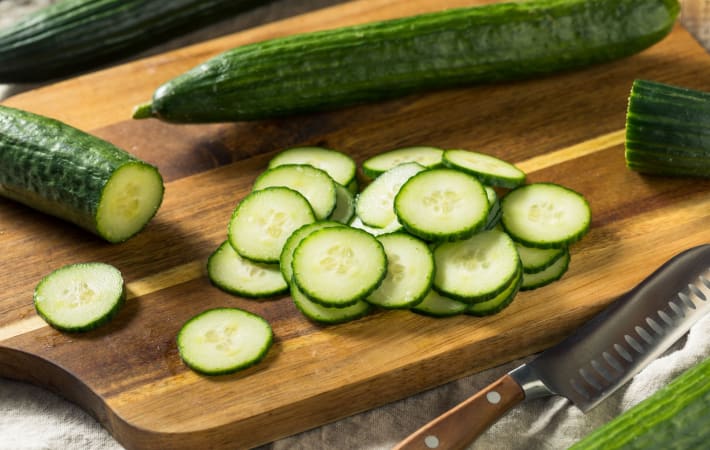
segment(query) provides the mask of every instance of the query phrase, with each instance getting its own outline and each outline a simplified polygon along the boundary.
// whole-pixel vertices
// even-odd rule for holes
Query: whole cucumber
[[[21,110],[0,105],[0,195],[20,202],[40,211],[59,217],[82,227],[113,243],[124,241],[140,231],[156,213],[162,201],[164,188],[162,178],[157,169],[107,142],[56,120]]]
[[[420,91],[475,83],[527,78],[626,57],[650,46],[669,34],[679,13],[678,0],[534,0],[520,3],[504,3],[448,10],[405,18],[298,35],[238,47],[217,56],[159,87],[153,95],[152,102],[140,105],[134,110],[134,118],[156,117],[169,122],[210,122],[250,120],[337,108],[353,104],[390,98]]]
[[[265,1],[253,0],[61,0],[27,16],[12,26],[0,31],[0,82],[6,83],[43,81],[97,67],[103,64],[148,48],[178,36],[244,11]]]

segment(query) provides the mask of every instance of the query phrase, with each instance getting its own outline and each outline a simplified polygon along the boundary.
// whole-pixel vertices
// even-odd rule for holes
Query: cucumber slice
[[[490,230],[481,232],[466,240],[442,243],[434,249],[434,256],[436,271],[433,285],[435,290],[448,297],[470,303],[484,301],[492,298],[507,288],[519,269],[520,261],[513,241],[506,233],[496,230]]]
[[[533,290],[547,285],[560,279],[568,270],[570,259],[570,255],[568,250],[564,249],[563,255],[551,265],[542,271],[532,274],[524,273],[522,283],[520,290]]]
[[[446,297],[431,289],[420,303],[411,308],[413,312],[433,317],[449,317],[461,314],[465,311],[468,306],[466,303]]]
[[[540,272],[553,264],[564,255],[566,247],[543,249],[527,247],[519,243],[516,243],[516,247],[522,263],[523,271],[528,274]]]
[[[345,224],[349,224],[355,216],[355,201],[353,193],[347,188],[340,184],[336,183],[335,185],[336,193],[336,204],[328,219],[329,220]]]
[[[520,289],[523,277],[523,273],[522,270],[518,270],[518,272],[507,288],[493,298],[485,301],[468,305],[465,312],[467,314],[481,317],[496,314],[504,309],[512,303]]]
[[[354,180],[356,175],[356,163],[351,157],[343,153],[333,150],[320,147],[297,147],[282,151],[271,159],[268,166],[270,168],[278,167],[282,165],[305,164],[321,170],[325,172],[336,182],[344,186],[346,186]]]
[[[67,265],[50,273],[39,282],[34,292],[33,300],[36,311],[48,324],[59,330],[71,332],[87,331],[104,324],[116,315],[125,301],[125,288],[123,279],[119,270],[108,264],[95,262]]]
[[[326,307],[310,300],[293,282],[291,288],[291,293],[294,304],[305,317],[315,322],[323,324],[335,324],[347,322],[358,319],[368,314],[372,308],[370,304],[364,301],[359,301],[349,306],[343,307]]]
[[[240,256],[226,240],[208,257],[207,268],[208,277],[215,286],[228,293],[249,298],[257,298],[270,297],[288,291],[288,286],[280,270],[278,265],[257,263],[246,259]]]
[[[295,282],[305,295],[315,302],[325,306],[338,307],[349,306],[366,297],[377,288],[386,274],[387,260],[383,247],[375,237],[361,230],[343,226],[323,229],[313,232],[300,243],[294,252],[292,264]]]
[[[283,277],[289,285],[292,285],[293,272],[292,265],[293,255],[295,250],[304,238],[316,231],[325,228],[343,226],[342,224],[332,221],[319,221],[302,226],[293,232],[286,241],[282,249],[279,260],[279,266]]]
[[[443,153],[442,160],[444,166],[466,172],[478,178],[481,182],[485,184],[507,188],[514,188],[524,183],[526,178],[525,173],[512,164],[495,157],[489,155],[471,151],[454,149],[456,150],[447,150]]]
[[[177,346],[180,356],[186,365],[196,372],[208,375],[218,375],[232,373],[254,365],[265,357],[273,342],[273,332],[267,321],[256,314],[237,308],[215,308],[203,312],[188,320],[179,331],[177,338]]]
[[[394,200],[400,189],[405,182],[418,173],[426,169],[417,163],[404,163],[387,171],[377,178],[364,189],[357,197],[356,204],[356,214],[365,225],[382,228],[387,227],[398,220],[394,210]]]
[[[484,229],[488,230],[493,229],[497,226],[502,216],[502,211],[500,207],[500,201],[498,196],[496,192],[493,188],[489,186],[485,186],[485,189],[488,200],[489,206],[489,210],[484,228]]]
[[[310,204],[317,219],[321,220],[327,218],[335,208],[336,202],[336,190],[334,181],[326,172],[308,165],[282,165],[266,170],[256,179],[253,185],[253,190],[257,191],[269,187],[281,186],[289,188],[298,192],[304,196]]]
[[[397,217],[407,231],[414,235],[426,240],[454,240],[468,238],[484,226],[489,211],[487,195],[482,185],[474,177],[452,169],[430,169],[415,175],[404,184],[395,198],[394,205]]]
[[[425,146],[419,146],[415,147],[409,147],[392,150],[376,155],[365,160],[362,165],[363,173],[367,176],[374,179],[383,173],[401,164],[414,162],[426,168],[432,168],[441,166],[443,150],[438,148]]]
[[[387,273],[384,279],[377,289],[370,294],[365,300],[370,303],[387,309],[402,308],[409,308],[422,301],[430,289],[434,272],[434,262],[432,253],[427,244],[416,238],[404,233],[394,233],[377,237],[384,249],[387,259]]]
[[[270,187],[262,190],[254,191],[247,195],[235,209],[228,226],[228,240],[235,250],[243,257],[257,262],[274,263],[278,262],[285,242],[292,232],[304,225],[315,221],[315,217],[308,201],[299,193],[291,189],[283,187]]]
[[[503,226],[513,239],[528,247],[541,248],[558,248],[566,246],[580,239],[589,230],[591,219],[591,211],[588,203],[582,195],[568,188],[552,183],[534,183],[514,189],[504,196],[501,206],[503,213],[501,220]]]
[[[395,221],[383,228],[371,227],[363,223],[359,217],[355,216],[349,225],[350,227],[363,230],[374,236],[379,236],[385,234],[393,233],[402,230],[403,228],[399,221]]]

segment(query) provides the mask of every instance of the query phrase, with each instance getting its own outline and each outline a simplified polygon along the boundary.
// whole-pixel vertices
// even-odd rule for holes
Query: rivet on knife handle
[[[444,450],[463,449],[514,406],[523,401],[525,397],[520,385],[511,376],[506,374],[476,394],[446,413],[438,417],[418,430],[396,446],[394,450],[428,450],[433,449]]]

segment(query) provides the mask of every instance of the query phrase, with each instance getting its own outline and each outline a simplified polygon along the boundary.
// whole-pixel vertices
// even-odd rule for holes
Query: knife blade
[[[583,412],[589,411],[626,383],[636,374],[667,350],[710,310],[710,244],[705,244],[687,250],[673,257],[635,287],[618,298],[601,312],[561,342],[538,355],[535,359],[512,370],[457,406],[425,425],[395,446],[395,450],[434,449],[444,450],[465,448],[491,425],[513,407],[524,401],[554,395],[564,396]]]

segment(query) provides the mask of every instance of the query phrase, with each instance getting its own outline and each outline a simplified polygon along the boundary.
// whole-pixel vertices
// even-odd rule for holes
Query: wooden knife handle
[[[525,396],[521,387],[510,375],[506,374],[476,394],[427,424],[398,444],[393,450],[447,450],[462,449],[468,446],[482,433],[510,409],[524,400]]]

